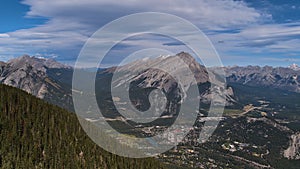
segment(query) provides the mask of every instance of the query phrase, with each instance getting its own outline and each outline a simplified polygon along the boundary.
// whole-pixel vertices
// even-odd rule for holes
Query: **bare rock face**
[[[289,147],[285,150],[283,155],[285,155],[283,156],[289,159],[300,159],[300,133],[296,133],[298,134],[291,135],[291,138]]]
[[[71,97],[66,94],[66,89],[62,87],[59,81],[57,81],[53,78],[49,78],[48,73],[53,69],[63,69],[67,70],[72,68],[57,62],[52,59],[44,59],[33,57],[26,55],[23,56],[10,60],[6,63],[2,62],[0,64],[0,83],[19,88],[25,91],[42,99],[44,99],[53,103],[59,104],[61,96],[57,96],[56,93],[61,93],[67,97]]]

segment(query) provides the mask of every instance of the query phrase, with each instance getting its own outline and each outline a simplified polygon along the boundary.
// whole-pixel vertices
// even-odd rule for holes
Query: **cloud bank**
[[[25,53],[34,54],[38,53],[43,56],[58,56],[57,59],[68,63],[73,63],[85,42],[95,31],[111,21],[125,15],[132,14],[138,12],[162,12],[176,15],[190,21],[206,33],[216,47],[223,59],[228,59],[226,63],[235,62],[228,57],[235,54],[240,56],[247,51],[262,52],[269,53],[283,51],[290,53],[300,53],[300,49],[295,44],[299,44],[300,28],[300,23],[275,23],[271,14],[263,10],[259,10],[242,1],[224,0],[192,0],[188,1],[176,0],[168,0],[162,1],[158,0],[148,1],[129,0],[123,1],[115,1],[103,0],[99,1],[91,0],[53,0],[49,1],[33,0],[23,0],[23,4],[30,6],[30,10],[27,12],[26,17],[40,17],[49,19],[46,23],[37,27],[9,32],[0,35],[0,55],[5,58],[21,55]],[[179,46],[176,42],[168,41],[162,41],[160,42],[154,41],[162,46]],[[122,44],[130,47],[136,45],[142,45],[147,46],[146,42],[141,44],[129,41]]]

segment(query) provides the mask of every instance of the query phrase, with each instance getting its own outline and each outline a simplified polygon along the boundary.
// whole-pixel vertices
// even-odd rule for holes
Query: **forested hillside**
[[[107,152],[92,142],[82,129],[75,114],[66,111],[56,106],[49,104],[44,101],[15,88],[2,85],[0,85],[0,168],[24,168],[28,169],[39,168],[49,168],[68,169],[79,168],[124,169],[162,168],[161,164],[156,160],[151,158],[145,159],[132,159],[120,157]]]

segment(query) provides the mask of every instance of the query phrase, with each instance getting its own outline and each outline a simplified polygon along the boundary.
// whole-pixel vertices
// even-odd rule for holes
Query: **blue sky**
[[[27,12],[30,10],[29,6],[21,4],[19,0],[7,0],[3,2],[1,2],[0,19],[1,24],[0,33],[4,33],[17,30],[20,29],[27,29],[45,23],[46,19],[47,18],[39,17],[33,18],[27,17],[25,17]]]
[[[0,31],[0,60],[6,61],[12,58],[25,54],[48,58],[55,58],[59,61],[72,65],[75,61],[82,47],[86,41],[93,33],[104,25],[122,16],[139,12],[161,12],[173,14],[188,20],[194,24],[208,36],[217,50],[224,65],[258,65],[287,66],[293,63],[300,64],[300,1],[296,0],[264,0],[260,1],[252,0],[239,1],[227,0],[192,0],[188,1],[178,0],[167,0],[163,1],[159,0],[146,1],[128,0],[119,2],[115,1],[103,0],[99,1],[93,0],[79,1],[81,0],[53,0],[49,1],[35,0],[26,0],[22,1],[12,0],[2,0],[0,8],[0,20],[1,24]],[[109,66],[119,62],[129,53],[142,49],[152,47],[163,48],[175,52],[185,50],[185,46],[172,39],[156,35],[145,35],[138,37],[130,38],[120,43],[112,50],[105,60],[104,65]]]

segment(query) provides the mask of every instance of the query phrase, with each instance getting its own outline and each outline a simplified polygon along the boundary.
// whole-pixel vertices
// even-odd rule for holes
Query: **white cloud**
[[[242,51],[240,50],[252,52],[255,51],[261,52],[260,51],[266,52],[267,49],[270,52],[300,52],[299,44],[300,30],[300,23],[296,23],[290,24],[274,24],[254,25],[247,28],[243,29],[239,32],[224,33],[218,34],[220,33],[208,35],[217,47],[219,49],[223,51],[229,50]],[[223,43],[217,43],[221,41]]]
[[[287,37],[298,36],[300,35],[300,23],[296,23],[290,24],[272,24],[257,26],[247,29],[241,32],[241,36],[248,37],[255,37],[252,39],[286,39]]]
[[[143,12],[147,11],[154,12],[164,12],[174,14],[188,19],[204,28],[215,29],[220,29],[237,26],[245,26],[252,23],[255,23],[260,20],[271,17],[270,15],[262,13],[254,9],[247,6],[247,4],[241,1],[225,0],[192,0],[188,1],[178,0],[166,0],[162,1],[160,0],[144,1],[132,0],[122,1],[100,0],[102,1],[88,0],[83,1],[79,0],[53,0],[49,1],[31,0],[25,0],[23,3],[31,6],[31,10],[26,14],[30,17],[41,16],[55,19],[59,18],[69,22],[77,21],[94,25],[97,24],[105,23],[120,16],[137,12]]]
[[[1,34],[0,32],[0,38],[9,38],[11,36],[8,34]]]

